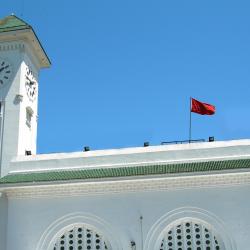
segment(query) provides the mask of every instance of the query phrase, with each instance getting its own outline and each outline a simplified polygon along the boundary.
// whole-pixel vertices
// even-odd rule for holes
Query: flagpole
[[[190,108],[189,123],[189,143],[191,143],[192,135],[192,111],[191,113],[192,105],[192,97],[190,97]]]

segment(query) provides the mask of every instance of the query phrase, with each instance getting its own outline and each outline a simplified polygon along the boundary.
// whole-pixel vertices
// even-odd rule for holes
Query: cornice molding
[[[108,179],[104,180],[71,182],[43,183],[9,187],[6,186],[1,188],[0,191],[5,193],[8,198],[15,198],[19,199],[26,198],[35,198],[65,196],[79,196],[102,195],[121,193],[147,192],[156,191],[166,191],[187,189],[208,188],[228,186],[250,185],[250,172],[213,174],[189,176],[170,176],[141,178],[121,179],[112,180]]]
[[[13,42],[13,41],[11,42],[0,42],[0,51],[11,51],[16,50],[23,51],[25,49],[25,45],[24,42],[21,41],[17,42],[19,41]]]

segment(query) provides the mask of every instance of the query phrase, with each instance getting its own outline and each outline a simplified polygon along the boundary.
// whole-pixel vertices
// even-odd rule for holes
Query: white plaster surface
[[[7,235],[8,221],[8,201],[6,196],[4,193],[0,193],[0,249],[7,249],[6,246]]]
[[[189,210],[193,208],[204,210],[209,214],[213,214],[218,220],[222,227],[220,234],[228,246],[233,247],[226,250],[249,250],[250,233],[249,235],[250,222],[249,210],[250,202],[248,198],[250,189],[249,185],[245,186],[195,189],[158,192],[149,192],[127,193],[107,195],[98,195],[71,197],[55,197],[52,192],[50,197],[37,199],[19,199],[9,198],[8,231],[7,247],[6,250],[41,250],[36,247],[44,236],[48,241],[53,240],[54,231],[50,236],[49,226],[59,219],[70,214],[81,213],[85,215],[89,214],[90,219],[93,216],[99,218],[109,225],[109,230],[113,232],[113,236],[118,242],[122,249],[130,249],[129,244],[131,240],[136,241],[137,249],[141,249],[141,242],[145,243],[151,229],[160,218],[172,211],[180,208]],[[143,216],[143,241],[141,241],[140,220],[140,216]],[[143,248],[149,250],[145,244]]]

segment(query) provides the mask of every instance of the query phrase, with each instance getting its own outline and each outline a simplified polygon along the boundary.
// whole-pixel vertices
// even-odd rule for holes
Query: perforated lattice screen
[[[160,250],[225,250],[223,245],[218,239],[214,231],[203,225],[203,224],[191,221],[184,221],[176,224],[169,230],[165,234],[160,247]]]
[[[72,230],[64,232],[64,234],[60,237],[57,240],[54,247],[54,250],[107,250],[111,250],[111,248],[108,242],[99,234],[98,233],[83,226],[77,226],[73,228],[72,229]]]

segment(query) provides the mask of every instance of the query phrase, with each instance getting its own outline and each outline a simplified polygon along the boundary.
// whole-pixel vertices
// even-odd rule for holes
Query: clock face
[[[9,80],[11,76],[12,72],[12,68],[10,63],[7,60],[3,59],[0,58],[0,87],[1,87],[6,84]]]
[[[36,99],[37,91],[37,83],[31,70],[27,67],[26,69],[25,80],[25,85],[28,98],[29,96],[30,101],[34,101]]]

